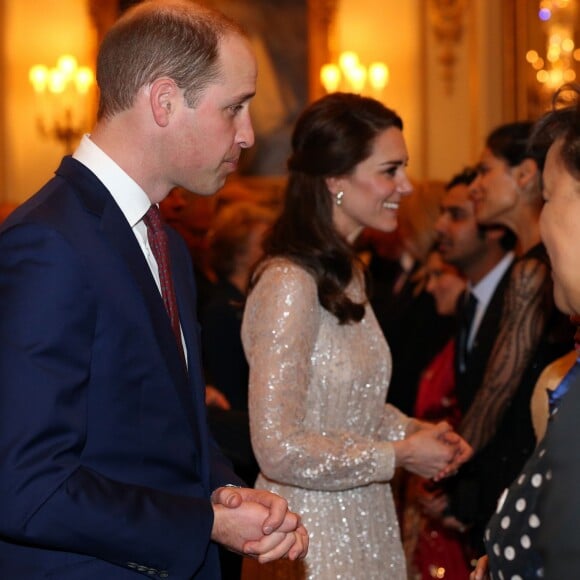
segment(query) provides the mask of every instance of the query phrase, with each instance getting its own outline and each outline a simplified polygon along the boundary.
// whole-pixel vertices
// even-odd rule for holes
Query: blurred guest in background
[[[372,247],[380,247],[384,236],[390,236],[391,247],[396,253],[396,261],[393,269],[393,262],[382,259],[377,250],[370,263],[370,270],[372,277],[371,302],[379,323],[389,345],[395,363],[386,401],[412,416],[421,372],[448,341],[454,329],[452,321],[448,317],[438,316],[433,298],[425,289],[421,270],[436,237],[434,226],[439,212],[439,201],[441,193],[434,185],[414,186],[414,195],[402,199],[399,208],[399,227],[395,234],[388,232],[375,234],[371,237]],[[385,283],[384,275],[390,271],[390,284]],[[420,332],[416,329],[426,329],[430,332]]]
[[[249,436],[248,401],[248,379],[249,371],[241,340],[241,328],[243,309],[251,270],[262,255],[262,243],[264,235],[276,216],[271,210],[249,202],[234,202],[223,207],[216,215],[209,234],[210,265],[218,278],[211,296],[201,310],[200,317],[202,328],[202,347],[206,383],[217,389],[226,398],[216,405],[210,404],[210,425],[219,444],[233,462],[235,470],[248,482],[253,483],[257,475],[257,465],[253,456]],[[227,352],[227,361],[223,360]]]
[[[550,395],[551,416],[545,437],[540,443],[519,476],[502,498],[485,534],[487,557],[482,559],[471,578],[544,578],[555,579],[575,577],[580,566],[580,544],[578,540],[580,468],[576,442],[580,433],[578,420],[580,409],[580,362],[576,361],[568,373]],[[576,103],[549,113],[538,122],[531,141],[531,150],[540,160],[547,149],[543,176],[545,201],[540,220],[541,235],[551,260],[556,305],[577,324],[580,319],[580,272],[578,256],[580,209],[580,86],[573,86]],[[576,341],[580,334],[576,330]]]
[[[498,333],[479,388],[459,427],[460,431],[474,448],[473,466],[476,471],[474,478],[478,481],[477,494],[472,500],[476,508],[472,531],[475,537],[481,538],[487,521],[496,508],[497,502],[504,489],[513,481],[534,449],[536,441],[531,421],[530,402],[532,392],[539,375],[546,365],[572,349],[572,334],[568,321],[554,306],[549,259],[540,239],[539,216],[542,206],[539,166],[541,159],[528,151],[527,145],[533,124],[527,122],[517,122],[500,126],[489,135],[478,168],[478,176],[470,186],[478,223],[485,225],[501,225],[513,231],[517,238],[517,258],[510,271]]]
[[[469,188],[476,176],[475,169],[467,168],[451,179],[441,200],[440,215],[436,223],[436,229],[439,236],[438,247],[445,261],[456,266],[467,280],[467,290],[458,303],[458,324],[455,345],[455,377],[456,395],[461,415],[467,411],[480,387],[484,371],[497,335],[502,313],[504,296],[514,255],[512,250],[516,241],[514,234],[505,227],[497,225],[483,226],[476,222],[474,204],[470,197]],[[473,522],[477,519],[479,487],[484,484],[481,475],[472,459],[461,467],[458,474],[443,482],[436,493],[424,498],[425,512],[448,527],[466,534],[474,555],[481,552],[481,529],[472,528]]]
[[[259,470],[250,442],[248,407],[248,379],[249,371],[241,340],[241,325],[244,304],[251,270],[262,255],[262,243],[264,235],[273,222],[275,215],[271,210],[250,202],[235,201],[221,207],[216,214],[208,234],[209,264],[217,279],[210,297],[201,307],[200,316],[204,370],[206,379],[206,399],[210,429],[224,453],[232,462],[235,472],[246,482],[253,485]],[[242,557],[227,550],[219,549],[223,578],[238,580],[241,574]]]
[[[207,242],[207,235],[216,211],[218,197],[214,196],[205,196],[191,193],[182,188],[178,187],[172,190],[165,200],[160,203],[159,207],[164,220],[176,230],[184,240],[189,250],[193,263],[197,287],[197,304],[199,313],[212,294],[216,278],[215,274],[212,270],[209,261],[209,250]]]
[[[451,580],[466,580],[470,570],[464,547],[465,537],[457,531],[445,527],[439,522],[423,515],[422,501],[424,497],[433,495],[432,502],[441,493],[432,482],[416,475],[410,475],[406,482],[404,514],[402,524],[403,543],[409,568],[409,577],[418,580],[428,580],[439,577]],[[454,363],[455,342],[453,336],[422,373],[413,415],[421,420],[435,421],[446,420],[455,427],[461,418],[455,392]],[[443,261],[439,251],[431,251],[425,265],[426,291],[434,296],[437,312],[441,316],[455,317],[458,300],[465,288],[465,280],[455,267]]]
[[[505,287],[509,278],[509,269],[514,258],[513,248],[516,242],[514,234],[505,227],[497,225],[484,226],[476,222],[474,203],[470,198],[469,187],[477,175],[475,169],[467,168],[453,177],[447,185],[445,193],[441,199],[440,214],[435,226],[438,234],[438,247],[444,260],[458,268],[467,281],[468,294],[464,295],[458,306],[460,326],[456,347],[455,366],[458,400],[462,413],[466,412],[481,383],[483,373],[495,339],[501,315]],[[477,302],[472,312],[467,311],[470,297]]]

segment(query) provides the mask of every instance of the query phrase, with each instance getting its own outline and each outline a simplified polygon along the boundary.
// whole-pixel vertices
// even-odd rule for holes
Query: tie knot
[[[152,232],[157,233],[163,230],[163,222],[160,211],[157,205],[152,204],[143,219],[146,225]]]

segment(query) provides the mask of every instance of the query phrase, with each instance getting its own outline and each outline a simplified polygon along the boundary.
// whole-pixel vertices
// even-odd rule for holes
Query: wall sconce
[[[362,93],[366,85],[370,86],[374,96],[378,98],[383,90],[387,85],[389,81],[389,70],[386,64],[379,62],[372,63],[367,67],[360,63],[358,55],[352,51],[346,51],[341,53],[338,60],[338,64],[331,63],[323,65],[320,72],[320,80],[327,93],[331,93],[340,90],[357,93]]]
[[[574,36],[574,29],[577,24],[576,17],[576,0],[541,0],[539,4],[538,17],[542,22],[547,34],[547,44],[545,57],[541,57],[537,51],[529,50],[526,55],[526,59],[536,72],[536,80],[547,89],[551,91],[565,83],[574,82],[577,77],[575,67],[580,60],[580,49],[575,47]]]
[[[29,69],[29,80],[33,87],[36,96],[37,118],[38,129],[43,136],[53,138],[62,143],[65,147],[66,154],[72,153],[75,141],[79,139],[87,128],[89,114],[89,91],[94,83],[94,74],[91,68],[84,66],[78,66],[77,59],[70,55],[62,55],[57,62],[57,66],[53,68],[40,64],[35,65]]]

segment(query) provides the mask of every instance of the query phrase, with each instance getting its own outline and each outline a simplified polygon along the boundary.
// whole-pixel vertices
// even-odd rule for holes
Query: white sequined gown
[[[394,453],[391,441],[403,438],[409,418],[393,407],[384,403],[391,372],[391,355],[370,306],[360,323],[340,325],[335,317],[319,305],[315,280],[303,268],[277,257],[269,263],[247,301],[242,330],[243,343],[250,366],[250,414],[252,441],[261,470],[255,487],[269,489],[287,498],[291,509],[299,513],[310,534],[310,547],[306,562],[293,563],[286,560],[264,566],[245,560],[243,580],[269,579],[360,580],[384,579],[406,580],[406,572],[397,519],[389,483],[394,471]],[[349,295],[359,303],[363,297],[362,281],[356,279],[348,289]]]

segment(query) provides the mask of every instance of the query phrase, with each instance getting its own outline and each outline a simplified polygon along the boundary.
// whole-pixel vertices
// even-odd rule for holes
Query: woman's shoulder
[[[275,257],[267,260],[260,264],[257,273],[257,279],[247,298],[244,319],[251,319],[254,323],[276,318],[293,319],[298,312],[306,312],[311,320],[315,320],[314,312],[318,311],[319,305],[316,283],[313,278],[304,268],[287,258]],[[294,314],[291,318],[287,315],[290,311]]]
[[[268,259],[261,263],[256,271],[255,275],[258,279],[258,283],[265,281],[281,280],[282,279],[308,285],[312,284],[315,285],[314,279],[311,273],[304,267],[289,258],[280,256],[276,256]]]

